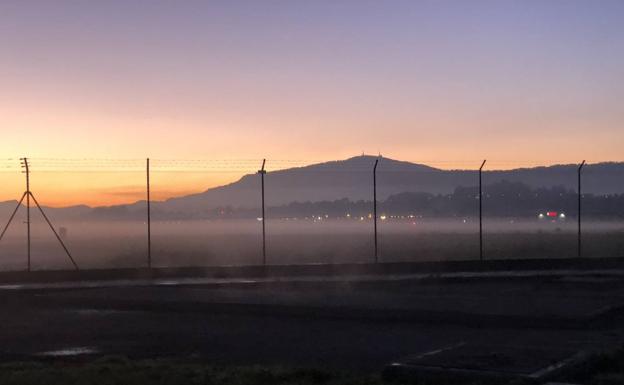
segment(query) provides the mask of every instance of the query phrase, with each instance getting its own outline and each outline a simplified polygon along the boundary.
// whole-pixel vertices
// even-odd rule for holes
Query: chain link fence
[[[479,192],[479,161],[423,161],[427,166],[377,157],[363,156],[341,161],[310,165],[311,161],[267,159],[265,179],[265,218],[262,214],[261,159],[217,160],[117,159],[69,159],[45,158],[0,160],[0,216],[3,232],[0,241],[0,270],[49,270],[73,268],[72,258],[80,269],[200,266],[371,263],[493,259],[558,258],[582,257],[624,257],[624,196],[620,181],[624,181],[624,165],[611,163],[589,164],[582,169],[583,193],[578,195],[578,165],[525,168],[520,163],[487,161],[482,174],[482,196]],[[582,245],[579,250],[578,202],[582,203]],[[482,234],[479,225],[479,202],[482,207]],[[18,201],[27,190],[29,199]],[[263,242],[266,246],[266,261],[263,257]],[[264,240],[261,225],[265,224],[266,234]]]

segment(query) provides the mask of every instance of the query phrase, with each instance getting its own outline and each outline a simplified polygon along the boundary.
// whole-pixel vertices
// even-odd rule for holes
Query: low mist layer
[[[152,225],[152,257],[155,266],[261,265],[261,221],[255,220],[155,221]],[[347,220],[318,219],[312,220],[267,220],[267,244],[268,264],[280,264],[373,262],[373,228],[371,219]],[[478,258],[478,218],[471,217],[450,220],[402,219],[379,220],[379,248],[381,262],[414,261],[465,260]],[[62,221],[56,223],[56,228],[63,238],[73,256],[81,268],[143,267],[146,263],[147,244],[146,223],[137,221]],[[560,258],[576,256],[576,224],[573,220],[485,220],[484,225],[484,247],[486,258],[492,259],[521,258]],[[624,250],[624,221],[593,221],[584,224],[583,245],[584,257],[621,257]],[[39,218],[33,218],[32,231],[32,263],[34,269],[59,269],[72,268],[69,260],[47,225]],[[0,243],[0,270],[18,270],[26,268],[26,229],[22,223],[15,222]]]

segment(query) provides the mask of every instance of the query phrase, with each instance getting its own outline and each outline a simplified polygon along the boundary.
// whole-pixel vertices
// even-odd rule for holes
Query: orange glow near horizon
[[[106,206],[132,203],[146,199],[146,179],[145,172],[98,172],[80,171],[60,172],[33,172],[31,176],[31,190],[43,206],[61,207],[77,205],[100,206]],[[235,181],[239,177],[231,174],[217,173],[185,172],[181,173],[169,172],[151,172],[151,199],[155,201],[201,192],[207,189]],[[24,176],[18,172],[13,174],[2,172],[0,177],[3,181],[3,190],[0,196],[0,201],[15,200],[19,199],[25,188]]]

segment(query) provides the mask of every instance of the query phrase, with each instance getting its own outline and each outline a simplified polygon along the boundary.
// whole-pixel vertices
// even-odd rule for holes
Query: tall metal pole
[[[21,167],[26,169],[22,172],[26,174],[26,189],[10,217],[6,225],[0,234],[0,241],[7,230],[25,197],[27,201],[27,247],[28,255],[27,266],[28,271],[31,271],[31,250],[30,217],[30,199],[32,199],[42,216],[61,245],[69,258],[75,269],[78,270],[79,268],[63,241],[57,232],[34,195],[30,190],[29,169],[28,158],[20,158],[21,162]]]
[[[266,220],[265,215],[265,195],[264,180],[264,176],[266,173],[265,167],[266,159],[263,159],[262,166],[258,172],[261,177],[261,194],[262,216],[262,236],[263,242],[262,246],[263,260],[263,265],[266,265],[266,231],[265,224]]]
[[[373,169],[373,195],[374,229],[374,253],[375,263],[379,262],[378,261],[378,242],[377,219],[377,201],[376,178],[376,171],[379,160],[378,157],[375,161]]]
[[[478,197],[479,203],[479,249],[480,261],[484,260],[483,259],[483,228],[482,221],[483,223],[482,206],[483,195],[482,192],[482,171],[486,161],[484,159],[479,169],[479,199]]]
[[[30,195],[31,197],[29,178],[29,167],[28,160],[25,156],[22,160],[22,166],[25,170],[26,178],[26,208],[27,218],[26,222],[27,226],[27,270],[31,272],[31,232],[30,209]]]
[[[582,214],[581,205],[582,196],[581,181],[581,173],[582,169],[585,164],[585,159],[579,166],[577,171],[578,193],[578,220],[577,249],[577,254],[579,258],[582,256],[581,233],[581,212]]]
[[[148,157],[146,160],[146,171],[147,193],[147,251],[147,255],[148,261],[147,259],[148,268],[152,268],[151,251],[151,216],[150,193],[150,160]]]

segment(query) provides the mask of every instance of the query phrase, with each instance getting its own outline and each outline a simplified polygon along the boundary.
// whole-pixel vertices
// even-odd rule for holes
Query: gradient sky
[[[313,161],[345,158],[364,152],[413,161],[474,163],[483,158],[528,165],[624,159],[624,1],[294,1],[122,1],[0,0],[0,158],[21,157],[86,158],[243,159],[269,158]],[[100,177],[88,202],[114,203],[135,198],[125,195],[143,181],[116,181],[114,177]],[[168,186],[163,179],[162,197],[202,189],[237,177],[213,173]],[[48,197],[53,204],[77,203],[77,199],[55,193]],[[79,192],[81,177],[63,177],[60,182]],[[11,191],[0,192],[0,199],[9,199],[18,189],[10,176]],[[98,189],[112,190],[109,199],[93,193]]]

